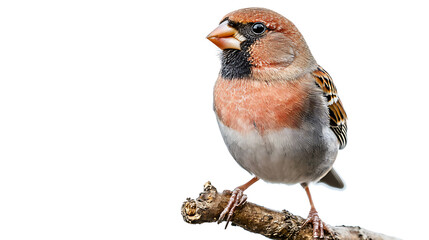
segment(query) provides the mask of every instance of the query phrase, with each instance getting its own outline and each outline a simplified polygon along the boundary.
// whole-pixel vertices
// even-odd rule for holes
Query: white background
[[[172,1],[110,1],[79,0],[75,1],[1,1],[0,9],[0,239],[183,239],[264,238],[232,226],[223,231],[223,226],[214,224],[190,225],[183,222],[180,212],[181,203],[188,197],[196,198],[208,179],[220,190],[236,188],[252,177],[237,165],[228,152],[219,133],[212,107],[212,89],[220,66],[217,48],[205,38],[227,12],[243,7],[263,6],[283,14],[295,23],[306,39],[316,59],[332,75],[349,118],[349,144],[339,155],[335,166],[347,185],[342,192],[318,184],[310,186],[316,206],[323,220],[332,225],[356,225],[401,238],[416,239],[427,237],[428,195],[428,158],[427,154],[428,116],[428,30],[429,16],[424,1],[357,1],[350,3],[339,1]],[[305,193],[300,186],[275,185],[260,181],[247,190],[248,200],[276,210],[286,209],[301,216],[308,215],[309,205]]]

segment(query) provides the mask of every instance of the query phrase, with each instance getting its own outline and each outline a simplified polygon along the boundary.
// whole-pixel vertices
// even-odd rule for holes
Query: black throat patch
[[[225,79],[239,79],[249,77],[251,74],[251,69],[252,65],[250,61],[249,62],[250,54],[246,51],[234,49],[223,49],[221,60],[222,64],[221,71],[221,76]]]
[[[247,39],[240,44],[241,50],[233,49],[227,49],[223,50],[221,58],[221,76],[225,79],[240,79],[250,77],[252,73],[252,67],[253,67],[249,50],[252,45],[266,34],[259,35],[252,32],[252,27],[254,23],[248,23],[244,24],[231,21],[227,24],[236,29],[242,35]]]

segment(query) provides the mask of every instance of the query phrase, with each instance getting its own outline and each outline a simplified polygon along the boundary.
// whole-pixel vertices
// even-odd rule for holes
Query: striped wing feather
[[[322,90],[327,100],[329,109],[330,127],[337,137],[340,143],[340,149],[343,149],[347,144],[347,116],[340,99],[338,96],[336,88],[330,76],[322,67],[318,66],[318,68],[313,73],[316,83]]]

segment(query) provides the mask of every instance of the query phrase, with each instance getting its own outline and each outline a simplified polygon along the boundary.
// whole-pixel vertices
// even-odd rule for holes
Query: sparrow
[[[221,69],[214,87],[214,110],[223,139],[230,153],[239,165],[254,176],[250,181],[234,189],[231,193],[231,197],[226,207],[219,217],[218,224],[227,216],[226,228],[236,208],[246,202],[247,197],[243,192],[250,186],[260,179],[271,183],[300,184],[305,190],[310,203],[310,212],[303,226],[309,223],[313,224],[313,238],[324,238],[324,230],[331,232],[329,228],[320,218],[313,202],[309,188],[309,183],[322,182],[336,188],[344,188],[344,183],[333,168],[339,149],[343,149],[347,143],[347,116],[331,77],[315,60],[303,37],[293,23],[281,15],[271,10],[262,8],[244,8],[232,12],[223,17],[218,27],[206,37],[221,49]]]

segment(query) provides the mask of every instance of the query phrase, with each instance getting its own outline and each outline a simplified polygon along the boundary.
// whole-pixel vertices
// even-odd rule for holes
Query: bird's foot
[[[224,219],[227,214],[227,216],[225,228],[226,229],[233,215],[234,211],[237,207],[242,205],[246,202],[247,198],[247,197],[243,192],[243,190],[238,187],[239,188],[236,188],[232,191],[230,199],[227,205],[220,215],[218,220],[218,224],[222,222]]]
[[[311,222],[313,226],[313,239],[319,239],[317,238],[324,239],[324,230],[325,230],[330,233],[329,234],[333,236],[333,232],[332,231],[320,218],[317,211],[315,209],[311,209],[308,216],[306,220],[302,225],[301,227],[303,227],[309,223]]]

